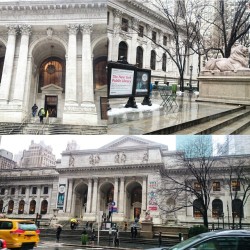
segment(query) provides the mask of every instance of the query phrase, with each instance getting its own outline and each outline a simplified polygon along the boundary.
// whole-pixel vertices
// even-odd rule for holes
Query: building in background
[[[23,153],[20,163],[20,167],[23,168],[42,168],[54,166],[56,165],[56,160],[55,156],[52,152],[52,148],[50,146],[46,146],[43,142],[38,143],[34,143],[34,141],[32,141],[30,146],[28,150],[24,150]]]
[[[13,161],[13,154],[10,152],[6,150],[2,149],[0,149],[0,170],[13,169],[16,167],[16,163],[17,162]]]

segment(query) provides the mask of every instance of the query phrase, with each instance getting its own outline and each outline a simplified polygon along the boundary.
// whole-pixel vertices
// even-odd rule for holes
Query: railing
[[[18,127],[19,128],[12,128],[9,132],[9,134],[12,134],[15,129],[20,130],[23,126],[23,125],[29,121],[31,117],[31,114],[27,115],[26,115],[23,119],[21,123]]]

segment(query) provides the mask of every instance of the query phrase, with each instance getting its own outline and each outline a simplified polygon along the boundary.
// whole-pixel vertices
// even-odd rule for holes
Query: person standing
[[[137,236],[137,228],[138,227],[134,226],[134,238],[138,237]]]
[[[32,107],[32,116],[35,117],[36,115],[36,114],[38,107],[35,103]]]
[[[158,240],[159,242],[159,247],[161,247],[162,243],[162,232],[159,232]]]
[[[134,228],[135,227],[131,226],[131,238],[134,238]]]
[[[87,232],[85,231],[87,230],[83,230],[83,232],[81,238],[82,245],[86,245],[88,242],[89,241]]]
[[[56,241],[59,242],[61,233],[62,231],[62,227],[59,225],[56,230]]]
[[[90,238],[91,244],[93,247],[94,245],[95,237],[96,237],[94,229],[93,228],[92,233]]]
[[[117,228],[114,236],[114,244],[115,246],[119,246],[119,233]]]

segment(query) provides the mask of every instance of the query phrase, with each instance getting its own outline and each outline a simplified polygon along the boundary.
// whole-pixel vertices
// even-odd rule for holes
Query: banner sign
[[[151,71],[146,69],[141,69],[134,66],[134,65],[111,62],[108,65],[108,98],[117,98],[137,96],[145,96],[149,95],[150,87],[151,75]]]
[[[63,210],[64,202],[65,198],[66,184],[59,184],[59,189],[57,203],[57,208],[61,210]]]

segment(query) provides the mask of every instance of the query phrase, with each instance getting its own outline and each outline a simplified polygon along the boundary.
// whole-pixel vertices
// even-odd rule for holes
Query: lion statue
[[[242,45],[239,45],[231,49],[231,54],[229,58],[211,59],[207,62],[205,66],[205,70],[214,71],[222,71],[220,72],[227,71],[232,71],[237,72],[237,70],[250,70],[248,67],[248,48]]]

